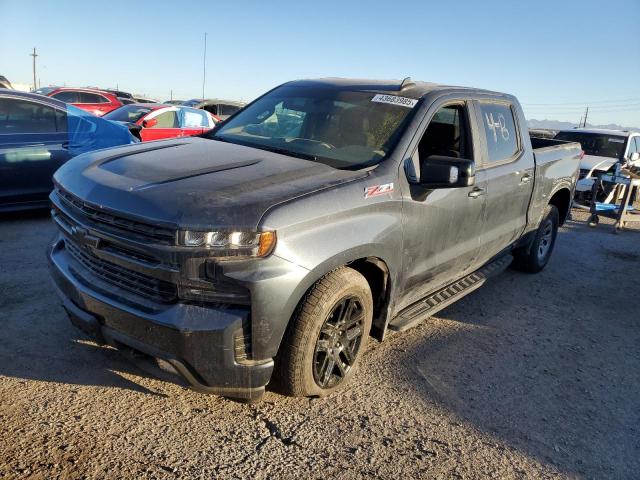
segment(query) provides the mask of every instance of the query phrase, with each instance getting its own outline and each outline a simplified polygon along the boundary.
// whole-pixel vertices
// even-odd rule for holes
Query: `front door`
[[[178,112],[178,108],[172,108],[163,111],[155,115],[150,115],[144,120],[157,120],[152,127],[144,127],[145,123],[143,121],[143,128],[141,131],[141,137],[143,141],[157,140],[182,136],[182,130],[180,127]]]
[[[486,183],[483,173],[478,172],[473,186],[458,188],[445,188],[426,190],[418,185],[412,185],[403,202],[404,216],[404,254],[402,295],[397,309],[403,308],[432,292],[454,281],[478,267],[478,255],[486,202]],[[469,104],[461,100],[447,103],[432,111],[431,118],[414,152],[414,165],[419,165],[415,157],[427,158],[431,155],[471,159],[475,158],[477,131],[471,119]]]
[[[23,99],[0,98],[0,116],[2,120],[0,128],[0,203],[5,205],[32,202],[45,201],[52,188],[52,175],[70,156],[67,147],[67,137],[66,114],[42,103]]]

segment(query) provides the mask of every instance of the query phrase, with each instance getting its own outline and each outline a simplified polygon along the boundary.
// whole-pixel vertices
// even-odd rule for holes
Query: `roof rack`
[[[405,77],[401,83],[400,88],[400,90],[404,90],[403,89],[411,86],[415,86],[415,82],[410,78],[412,77]]]

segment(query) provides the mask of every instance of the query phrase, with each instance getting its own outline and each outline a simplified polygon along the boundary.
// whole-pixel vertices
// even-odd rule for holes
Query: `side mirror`
[[[144,120],[142,124],[143,128],[151,128],[157,125],[158,121],[157,119],[153,118],[152,119]]]
[[[634,152],[629,156],[629,160],[632,162],[637,162],[639,159],[640,161],[640,153],[636,152]]]
[[[471,160],[444,156],[434,155],[428,157],[420,162],[420,184],[429,188],[455,188],[472,186],[475,181],[475,169],[474,162]]]

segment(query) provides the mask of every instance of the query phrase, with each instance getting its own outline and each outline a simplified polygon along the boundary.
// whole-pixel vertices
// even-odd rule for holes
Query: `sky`
[[[205,97],[248,101],[279,84],[292,79],[338,76],[342,77],[400,79],[409,76],[418,80],[491,89],[517,95],[529,118],[577,122],[589,105],[588,123],[640,127],[640,0],[579,1],[567,0],[520,2],[515,0],[455,1],[406,0],[401,2],[276,0],[223,2],[217,1],[78,1],[0,0],[0,73],[15,83],[32,84],[32,48],[37,47],[37,77],[39,85],[97,86],[120,89],[162,100],[194,98],[202,96],[204,36],[207,32]]]

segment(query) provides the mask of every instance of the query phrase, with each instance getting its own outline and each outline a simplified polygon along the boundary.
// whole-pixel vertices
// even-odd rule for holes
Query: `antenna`
[[[414,86],[415,84],[416,83],[412,81],[411,77],[405,77],[402,82],[400,86],[400,90],[402,90],[410,86]]]
[[[203,65],[203,77],[202,96],[202,100],[204,103],[205,97],[205,91],[206,69],[206,56],[207,38],[207,34],[205,31],[204,36],[204,44]]]
[[[586,127],[587,119],[589,108],[587,105],[585,114],[584,118],[583,127]]]

